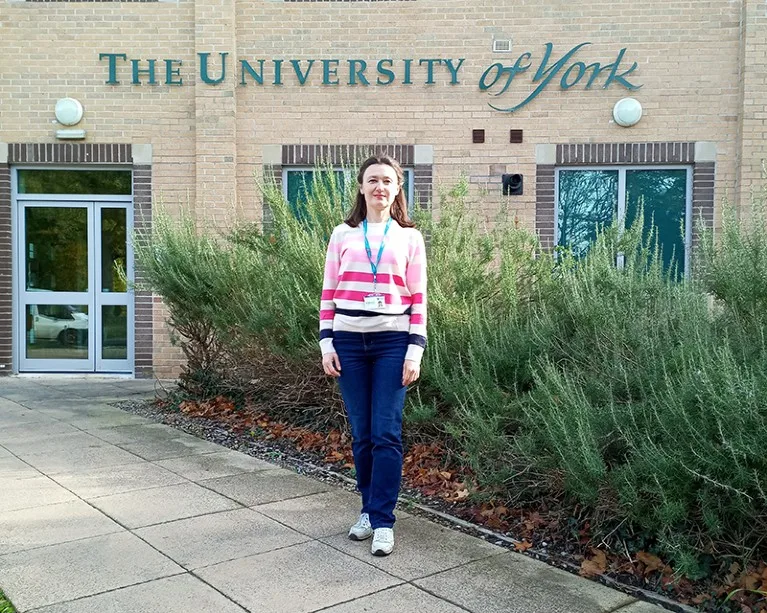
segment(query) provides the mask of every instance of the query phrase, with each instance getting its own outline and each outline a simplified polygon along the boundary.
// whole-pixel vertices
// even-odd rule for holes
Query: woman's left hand
[[[420,372],[420,366],[415,361],[411,360],[406,360],[404,361],[402,382],[403,386],[407,386],[414,382],[419,378]]]

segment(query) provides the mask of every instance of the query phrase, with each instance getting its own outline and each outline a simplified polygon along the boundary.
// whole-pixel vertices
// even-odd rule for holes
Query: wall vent
[[[493,52],[503,53],[504,52],[511,52],[511,40],[505,39],[497,39],[493,41]]]

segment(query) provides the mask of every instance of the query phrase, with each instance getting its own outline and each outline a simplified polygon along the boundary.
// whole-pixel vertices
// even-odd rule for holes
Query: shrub
[[[405,419],[408,436],[439,435],[471,466],[483,486],[520,504],[546,493],[607,510],[604,530],[624,520],[655,537],[683,570],[693,576],[699,554],[724,547],[751,556],[761,555],[766,526],[767,364],[765,329],[767,298],[767,235],[762,221],[746,227],[728,216],[719,243],[704,235],[693,278],[679,282],[674,271],[665,271],[652,236],[643,236],[641,216],[628,229],[604,228],[586,256],[544,252],[532,233],[507,223],[488,231],[467,211],[465,181],[442,195],[434,217],[420,210],[416,217],[427,240],[429,271],[429,345],[418,386],[409,396]],[[188,379],[236,388],[298,418],[343,421],[338,393],[322,373],[317,346],[317,315],[326,243],[333,227],[342,220],[355,186],[341,187],[332,175],[316,175],[306,205],[295,211],[273,185],[262,186],[271,221],[264,228],[239,222],[225,235],[202,232],[187,218],[174,222],[160,212],[151,235],[138,236],[136,253],[151,288],[162,295],[170,311],[170,322],[188,358]]]

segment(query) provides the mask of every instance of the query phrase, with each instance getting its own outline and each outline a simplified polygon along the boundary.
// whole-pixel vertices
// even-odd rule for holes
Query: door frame
[[[25,344],[26,323],[21,308],[21,289],[24,283],[23,274],[23,263],[25,259],[21,250],[21,244],[25,239],[20,233],[21,226],[20,213],[26,203],[46,202],[64,205],[68,202],[77,203],[93,203],[92,213],[89,212],[89,236],[99,234],[99,228],[94,228],[99,217],[99,212],[103,205],[117,205],[126,207],[127,275],[130,286],[135,280],[134,256],[131,241],[134,224],[134,194],[121,196],[82,194],[18,194],[18,170],[82,170],[86,171],[119,170],[134,171],[131,166],[86,164],[76,166],[47,164],[14,164],[11,168],[11,190],[12,322],[13,372],[50,373],[68,372],[86,374],[126,374],[135,375],[135,298],[133,288],[129,286],[127,300],[128,311],[127,334],[128,345],[127,368],[116,370],[98,370],[100,361],[97,351],[102,332],[93,325],[89,334],[89,349],[94,369],[80,370],[55,368],[43,370],[21,370],[20,366]],[[95,258],[94,245],[89,245],[88,261],[94,264],[94,283],[101,277]],[[101,307],[101,303],[96,295],[101,293],[100,288],[94,286],[91,300],[96,309]],[[92,321],[101,321],[100,315]]]

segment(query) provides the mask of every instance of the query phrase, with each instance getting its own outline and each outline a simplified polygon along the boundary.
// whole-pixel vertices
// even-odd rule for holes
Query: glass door
[[[21,371],[98,372],[128,372],[132,371],[130,351],[133,313],[126,280],[130,267],[127,237],[129,232],[127,204],[118,202],[42,201],[19,202],[19,231],[18,278],[20,282],[19,335],[19,367]]]
[[[80,371],[93,371],[95,367],[91,329],[93,278],[93,244],[91,229],[93,225],[93,203],[79,202],[62,203],[39,201],[25,204],[20,209],[19,221],[21,226],[19,246],[22,251],[19,255],[21,290],[20,328],[23,333],[21,340],[20,370]]]
[[[96,372],[111,372],[130,371],[129,352],[133,317],[133,304],[129,297],[127,282],[129,266],[128,257],[128,211],[124,204],[112,203],[95,203],[96,231],[96,288],[94,304],[96,326],[94,330],[96,362]]]

